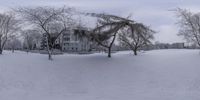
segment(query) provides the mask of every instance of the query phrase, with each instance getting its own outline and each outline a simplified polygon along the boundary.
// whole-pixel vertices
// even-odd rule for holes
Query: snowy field
[[[7,51],[2,55],[0,55],[0,100],[200,100],[200,57],[199,50],[156,50],[140,53],[137,57],[132,55],[130,52],[122,52],[114,54],[112,59],[107,58],[106,55],[99,54],[85,55],[72,55],[67,54],[58,56],[55,56],[53,61],[48,61],[46,55],[36,54],[29,54],[21,52],[12,53]]]

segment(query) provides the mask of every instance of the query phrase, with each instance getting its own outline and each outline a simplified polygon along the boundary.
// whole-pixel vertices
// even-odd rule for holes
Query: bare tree
[[[131,28],[129,27],[122,30],[121,31],[120,35],[119,33],[119,38],[118,38],[121,44],[125,47],[127,47],[131,49],[134,53],[134,55],[137,55],[138,48],[139,49],[151,43],[150,40],[154,38],[153,34],[156,33],[148,27],[140,23],[135,23],[134,26],[130,26],[135,28]]]
[[[15,16],[11,13],[7,14],[0,14],[0,54],[2,54],[4,47],[9,37],[10,36],[15,33],[16,33],[19,28],[18,23],[18,22],[15,18]]]
[[[196,44],[199,46],[200,46],[200,13],[193,13],[188,10],[184,9],[182,9],[178,8],[176,11],[177,14],[179,19],[178,23],[180,26],[179,34],[177,35],[182,36],[188,41],[186,42],[188,42]]]
[[[44,7],[37,7],[35,8],[20,8],[17,10],[16,11],[21,15],[24,20],[38,28],[42,30],[42,32],[46,35],[47,47],[48,55],[49,60],[52,60],[52,54],[53,48],[57,39],[58,39],[61,34],[65,31],[68,26],[68,22],[72,20],[72,17],[71,19],[73,9],[72,8],[68,8],[62,7],[62,8]],[[52,38],[53,37],[55,38]]]

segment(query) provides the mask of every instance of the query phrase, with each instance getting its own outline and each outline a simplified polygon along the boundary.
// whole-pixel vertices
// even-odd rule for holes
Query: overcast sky
[[[168,43],[184,41],[179,37],[177,36],[178,30],[178,26],[175,24],[177,19],[174,13],[175,12],[169,11],[176,8],[178,8],[177,7],[189,9],[196,12],[200,11],[200,0],[0,0],[0,6],[1,10],[7,10],[8,8],[12,8],[20,6],[49,6],[47,5],[54,6],[63,6],[63,5],[75,7],[81,10],[91,12],[104,12],[122,16],[127,17],[130,13],[136,21],[144,23],[151,26],[152,28],[158,32],[156,35],[156,40],[162,42]]]

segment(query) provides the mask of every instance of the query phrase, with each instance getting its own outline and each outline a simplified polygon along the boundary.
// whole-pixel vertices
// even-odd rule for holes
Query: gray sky
[[[156,36],[156,40],[162,42],[168,42],[168,43],[184,41],[179,37],[177,36],[178,30],[178,26],[175,24],[177,19],[176,18],[175,14],[171,11],[169,11],[178,7],[183,8],[189,9],[192,11],[196,11],[194,12],[200,11],[200,0],[0,0],[0,6],[1,10],[5,10],[9,8],[12,8],[20,6],[48,6],[46,5],[55,6],[63,6],[63,5],[75,7],[83,11],[94,12],[104,12],[122,16],[127,17],[130,13],[136,21],[144,23],[151,26],[152,28],[158,32],[155,36]]]

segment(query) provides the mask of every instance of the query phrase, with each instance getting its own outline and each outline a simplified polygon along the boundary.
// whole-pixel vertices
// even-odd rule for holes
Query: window
[[[64,40],[66,41],[70,41],[70,38],[69,37],[65,37]]]

